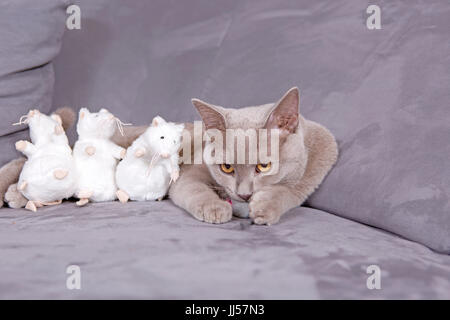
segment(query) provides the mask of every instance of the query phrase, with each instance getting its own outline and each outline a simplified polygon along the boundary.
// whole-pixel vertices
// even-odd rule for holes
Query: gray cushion
[[[16,153],[11,146],[11,137],[18,138],[26,137],[25,132],[6,138],[1,137],[25,129],[25,126],[12,127],[12,123],[17,122],[20,116],[27,113],[30,108],[37,108],[44,112],[48,112],[51,108],[53,91],[54,75],[52,60],[59,52],[66,19],[65,9],[68,1],[64,0],[5,0],[0,2],[0,111],[2,115],[0,122],[0,149],[2,153],[0,160],[0,165],[15,157]]]
[[[440,252],[450,253],[450,107],[450,46],[449,35],[450,25],[448,1],[438,1],[431,10],[425,3],[396,3],[383,9],[383,29],[379,32],[353,31],[352,40],[344,46],[338,42],[332,42],[330,49],[336,57],[330,60],[322,59],[321,69],[327,69],[331,76],[336,78],[334,83],[320,89],[323,95],[314,108],[308,108],[308,115],[326,124],[339,139],[341,153],[338,163],[325,182],[309,201],[309,205],[352,219],[394,232],[405,237],[422,243]],[[350,16],[343,15],[348,24],[336,26],[335,34],[350,34]],[[312,92],[319,91],[316,85]],[[321,54],[312,50],[311,54]],[[306,96],[311,93],[305,89]]]

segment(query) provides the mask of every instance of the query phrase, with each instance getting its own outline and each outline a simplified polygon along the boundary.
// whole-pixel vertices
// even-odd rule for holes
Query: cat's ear
[[[212,105],[202,101],[198,99],[191,99],[192,103],[199,113],[207,130],[210,129],[217,129],[221,131],[226,131],[226,124],[225,119],[221,113]]]
[[[79,119],[83,119],[86,115],[90,113],[88,109],[86,108],[81,108],[79,111]]]
[[[275,105],[267,119],[265,126],[266,129],[280,129],[280,137],[284,138],[289,134],[294,133],[298,127],[299,121],[299,91],[297,87],[294,87],[287,91],[287,92]]]
[[[153,118],[152,122],[152,126],[156,127],[157,126],[161,124],[166,123],[166,121],[162,118],[163,117],[157,116]]]

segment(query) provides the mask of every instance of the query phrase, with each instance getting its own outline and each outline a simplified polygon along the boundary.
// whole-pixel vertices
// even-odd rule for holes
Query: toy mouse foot
[[[53,172],[55,178],[59,180],[61,180],[65,178],[68,174],[68,171],[66,170],[58,169]]]
[[[85,198],[83,198],[78,201],[76,203],[77,206],[82,206],[86,205],[89,201],[89,199]]]
[[[33,201],[28,201],[25,207],[25,209],[35,212],[37,211],[37,208]]]
[[[118,190],[116,193],[116,194],[118,198],[121,203],[127,203],[129,199],[129,195],[124,191],[122,190]]]
[[[82,190],[83,191],[79,191],[76,195],[77,198],[82,199],[87,199],[91,197],[92,197],[93,193],[94,192],[90,191]]]
[[[16,150],[20,151],[24,151],[26,149],[27,143],[26,141],[22,140],[18,141],[17,141],[15,145],[16,149]]]

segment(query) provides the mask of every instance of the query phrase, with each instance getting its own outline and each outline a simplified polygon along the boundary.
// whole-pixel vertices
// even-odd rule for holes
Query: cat
[[[270,172],[271,163],[247,164],[224,163],[214,164],[185,164],[181,167],[180,178],[170,189],[169,196],[175,204],[192,214],[196,219],[211,223],[225,223],[232,219],[232,208],[229,200],[247,202],[249,207],[249,215],[255,224],[271,225],[277,223],[282,215],[289,210],[302,204],[320,184],[337,160],[338,150],[334,136],[322,125],[305,119],[299,113],[299,88],[291,88],[277,103],[237,109],[228,109],[210,104],[197,99],[192,100],[202,119],[206,130],[215,129],[223,132],[227,129],[276,129],[279,133],[279,156],[278,171],[274,173]],[[235,152],[225,146],[225,152],[231,153]],[[199,151],[192,149],[194,153]]]
[[[209,223],[225,223],[232,219],[232,207],[227,198],[248,203],[250,211],[250,218],[257,224],[271,225],[279,221],[283,214],[293,208],[301,205],[318,187],[337,160],[338,150],[335,138],[326,128],[315,122],[306,119],[299,114],[299,88],[291,88],[278,102],[254,107],[245,107],[238,109],[227,109],[195,99],[191,101],[202,118],[205,129],[213,129],[224,130],[228,128],[278,129],[280,133],[280,159],[277,173],[268,175],[257,171],[258,165],[262,168],[268,164],[233,164],[229,163],[217,164],[183,164],[180,169],[180,177],[169,189],[169,196],[176,205],[186,210],[197,219]],[[145,131],[146,127],[128,127],[124,137],[116,134],[112,140],[126,149],[141,134]],[[10,166],[9,181],[13,180],[14,171],[20,166],[20,162],[11,162],[0,171],[5,171],[5,167]],[[184,128],[191,133],[192,141],[195,137],[192,124],[187,123]],[[14,184],[10,186],[9,198],[17,197]],[[192,153],[198,152],[198,145],[191,141]],[[228,167],[233,169],[233,174],[227,174]],[[3,181],[0,181],[1,190]]]

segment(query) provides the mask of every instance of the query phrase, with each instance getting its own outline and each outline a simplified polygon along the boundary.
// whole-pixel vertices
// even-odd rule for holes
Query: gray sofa
[[[229,224],[213,225],[199,222],[168,200],[160,202],[98,203],[79,208],[71,201],[33,213],[20,209],[0,208],[0,298],[78,299],[82,298],[269,299],[450,299],[450,152],[448,141],[450,134],[450,44],[448,40],[450,5],[444,0],[427,4],[417,1],[380,1],[382,30],[369,30],[366,25],[368,2],[360,1],[225,1],[193,0],[172,2],[160,0],[74,0],[81,9],[81,30],[65,30],[67,0],[20,0],[0,2],[0,106],[5,116],[0,122],[1,165],[18,156],[12,144],[27,135],[26,129],[9,126],[32,106],[47,112],[62,106],[108,108],[126,122],[144,126],[157,114],[173,121],[191,121],[200,119],[189,102],[194,97],[228,107],[264,104],[278,99],[290,86],[299,86],[301,93],[300,112],[307,118],[325,124],[337,137],[340,150],[339,162],[306,204],[287,213],[276,226],[253,226],[249,220],[234,218]],[[77,265],[81,268],[82,290],[67,290],[67,266]],[[377,265],[381,271],[381,289],[368,289],[368,266]],[[68,132],[72,143],[77,139],[73,128]]]

